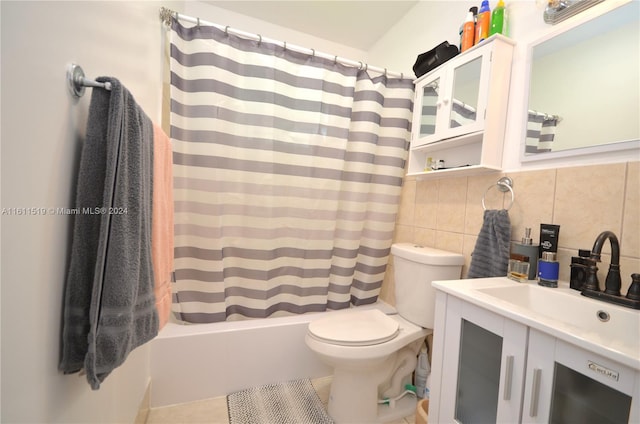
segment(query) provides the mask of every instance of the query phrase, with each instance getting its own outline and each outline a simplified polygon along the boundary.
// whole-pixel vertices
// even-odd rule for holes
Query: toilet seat
[[[328,317],[312,321],[308,327],[308,332],[310,336],[322,342],[336,345],[347,346],[367,346],[384,343],[397,337],[400,331],[398,322],[377,309],[370,310],[348,311],[341,313],[337,312]]]

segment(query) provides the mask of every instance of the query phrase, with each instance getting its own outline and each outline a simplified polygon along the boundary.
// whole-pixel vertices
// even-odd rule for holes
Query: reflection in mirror
[[[613,10],[534,46],[532,50],[532,58],[525,153],[530,154],[559,151],[640,139],[640,27],[639,23],[640,9],[639,2],[632,2]]]
[[[422,109],[420,131],[420,137],[431,135],[435,133],[435,129],[437,110],[438,94],[438,90],[440,79],[438,78],[424,86],[423,92]]]
[[[479,75],[481,74],[482,57],[478,57],[472,61],[466,63],[459,67],[455,68],[454,75],[452,108],[449,122],[450,128],[456,127],[472,123],[476,120],[476,112],[478,100],[480,81]]]

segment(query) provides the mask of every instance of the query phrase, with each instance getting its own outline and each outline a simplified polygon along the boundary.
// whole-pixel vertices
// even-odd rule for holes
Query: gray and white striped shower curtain
[[[380,291],[392,239],[408,145],[413,93],[412,80],[369,76],[367,72],[263,42],[246,40],[209,26],[187,28],[173,18],[170,32],[171,108],[171,136],[174,147],[175,254],[174,312],[180,320],[198,323],[265,317],[341,308],[374,302]]]

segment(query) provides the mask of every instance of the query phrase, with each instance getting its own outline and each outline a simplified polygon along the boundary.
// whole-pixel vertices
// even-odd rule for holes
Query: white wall
[[[240,14],[215,6],[209,3],[204,3],[197,1],[186,1],[184,13],[189,16],[198,18],[223,26],[229,26],[235,29],[256,34],[275,40],[282,41],[302,47],[315,49],[316,51],[338,56],[353,60],[367,62],[367,52],[341,44],[317,37],[311,35]],[[187,22],[185,25],[190,26]]]
[[[1,180],[2,208],[53,207],[72,207],[80,152],[85,129],[91,89],[78,101],[73,100],[67,90],[65,75],[67,65],[72,62],[80,64],[91,79],[101,75],[114,76],[123,82],[152,119],[159,120],[161,109],[161,50],[162,33],[158,12],[160,5],[171,7],[171,2],[16,2],[1,1],[1,10]],[[6,423],[23,422],[36,423],[53,422],[78,423],[101,422],[133,422],[149,381],[149,346],[135,350],[123,366],[109,376],[99,391],[92,391],[83,376],[59,374],[58,370],[63,292],[73,220],[71,216],[4,216],[2,220],[1,379],[1,422]]]

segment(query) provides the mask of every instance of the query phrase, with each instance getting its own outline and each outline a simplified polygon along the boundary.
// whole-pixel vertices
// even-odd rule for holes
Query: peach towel
[[[155,279],[155,288],[156,304],[159,320],[159,329],[162,329],[169,319],[172,301],[171,288],[171,275],[174,270],[174,234],[173,230],[174,220],[174,215],[172,173],[172,152],[170,140],[159,125],[154,123],[153,184],[152,223],[152,260]]]

